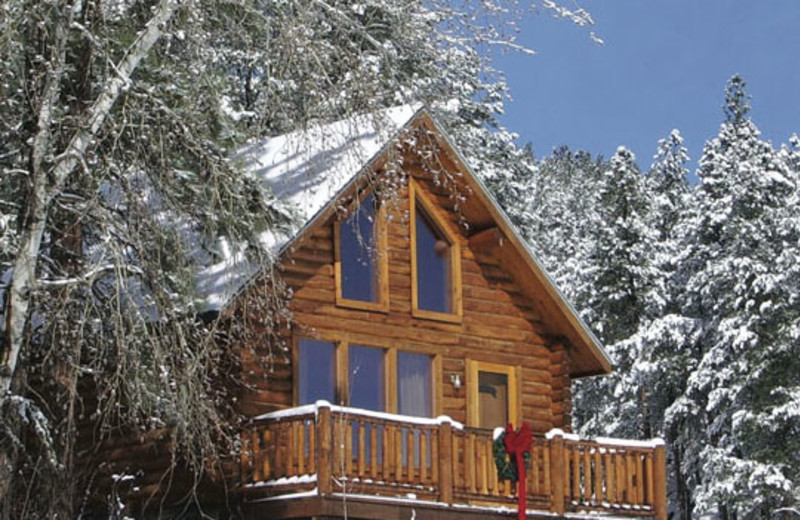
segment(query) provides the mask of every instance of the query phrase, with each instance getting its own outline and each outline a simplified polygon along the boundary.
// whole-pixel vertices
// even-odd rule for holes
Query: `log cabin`
[[[610,373],[612,365],[602,346],[563,296],[488,191],[425,108],[399,107],[368,118],[358,118],[253,144],[235,158],[297,211],[290,228],[263,237],[275,253],[275,270],[290,291],[291,326],[282,331],[281,345],[237,345],[245,385],[238,395],[239,411],[249,419],[241,431],[241,453],[225,478],[230,504],[244,518],[513,518],[516,514],[518,489],[499,478],[495,463],[493,429],[526,422],[534,432],[526,484],[527,518],[604,513],[613,516],[667,518],[664,444],[658,440],[582,439],[571,433],[571,384],[574,379]],[[229,320],[264,311],[257,303],[269,278],[253,272],[241,258],[231,258],[201,274],[199,282],[211,307]],[[272,351],[267,378],[261,357]]]

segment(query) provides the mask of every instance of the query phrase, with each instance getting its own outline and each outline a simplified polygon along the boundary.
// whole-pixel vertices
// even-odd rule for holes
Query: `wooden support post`
[[[253,433],[255,431],[255,427],[251,425],[252,431],[250,432],[242,431],[240,435],[242,442],[242,448],[240,462],[240,478],[241,484],[248,484],[252,478],[251,470],[254,466],[252,457],[253,451],[252,445],[250,440],[250,436],[255,437]]]
[[[563,433],[559,431],[555,431],[550,442],[551,483],[552,481],[551,502],[552,512],[558,515],[563,515],[565,512],[565,480],[566,480],[564,444]]]
[[[438,461],[439,493],[439,501],[448,504],[453,502],[453,489],[452,458],[453,454],[452,445],[453,440],[452,435],[452,424],[448,421],[442,421],[439,426],[438,435],[438,453],[439,457]]]
[[[331,409],[327,406],[319,406],[318,411],[316,428],[317,446],[317,452],[315,455],[317,458],[317,484],[320,496],[330,495],[332,486],[332,446]]]
[[[662,441],[655,449],[653,476],[654,493],[653,502],[655,517],[656,520],[666,520],[667,516],[666,479],[666,451],[665,446]]]

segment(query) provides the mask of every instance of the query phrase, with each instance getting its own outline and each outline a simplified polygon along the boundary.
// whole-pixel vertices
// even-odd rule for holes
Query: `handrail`
[[[419,499],[445,503],[494,503],[511,506],[516,500],[516,490],[509,482],[497,481],[491,432],[468,428],[446,417],[427,419],[367,411],[322,403],[259,416],[242,435],[243,447],[241,474],[243,490],[258,489],[262,492],[276,495],[315,488],[321,496],[344,492],[372,495],[403,495],[413,492]],[[612,512],[627,515],[666,519],[665,452],[663,442],[620,441],[615,439],[583,439],[553,429],[547,436],[534,436],[527,490],[529,507],[559,514],[584,511]]]

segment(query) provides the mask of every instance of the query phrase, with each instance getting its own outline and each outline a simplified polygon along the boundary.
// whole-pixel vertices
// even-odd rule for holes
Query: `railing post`
[[[331,491],[332,469],[332,456],[331,458],[332,446],[331,409],[326,405],[320,405],[317,410],[316,434],[317,440],[316,452],[317,462],[317,485],[320,495],[328,495]]]
[[[558,515],[564,515],[565,511],[565,484],[566,476],[563,432],[559,430],[553,430],[550,434],[550,448],[551,452],[550,456],[552,489],[551,496],[551,502],[552,512]]]
[[[453,503],[453,490],[452,441],[452,426],[449,418],[443,418],[439,425],[438,432],[438,452],[439,458],[438,462],[439,492],[439,501],[445,503]]]
[[[662,440],[655,447],[653,474],[654,494],[653,506],[656,520],[667,520],[667,514],[666,479],[666,449]]]
[[[244,430],[240,432],[240,436],[242,443],[240,462],[240,483],[243,485],[248,484],[251,477],[250,469],[252,465],[252,453],[249,438],[250,431]],[[255,429],[255,426],[251,427]]]

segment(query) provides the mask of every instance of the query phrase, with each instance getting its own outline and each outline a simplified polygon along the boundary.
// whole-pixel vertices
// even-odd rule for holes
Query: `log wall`
[[[466,359],[518,367],[522,419],[530,424],[534,432],[544,433],[554,427],[569,428],[570,394],[567,355],[562,345],[545,337],[540,317],[534,309],[533,303],[520,289],[493,248],[470,248],[467,234],[458,214],[444,209],[453,205],[445,191],[435,191],[430,183],[417,179],[430,199],[439,204],[439,219],[446,221],[459,240],[462,276],[463,318],[459,324],[412,317],[412,288],[408,188],[401,189],[399,201],[391,204],[388,236],[389,312],[369,311],[337,306],[334,267],[334,217],[310,230],[281,261],[282,278],[292,288],[293,337],[311,337],[340,340],[367,345],[411,350],[441,357],[441,369],[433,395],[441,396],[434,413],[447,415],[460,422],[466,422],[466,384],[459,389],[453,387],[449,375],[456,374],[466,383]],[[291,356],[278,360],[265,378],[258,362],[259,348],[243,349],[243,371],[251,387],[241,397],[242,410],[248,414],[257,415],[294,405]]]

